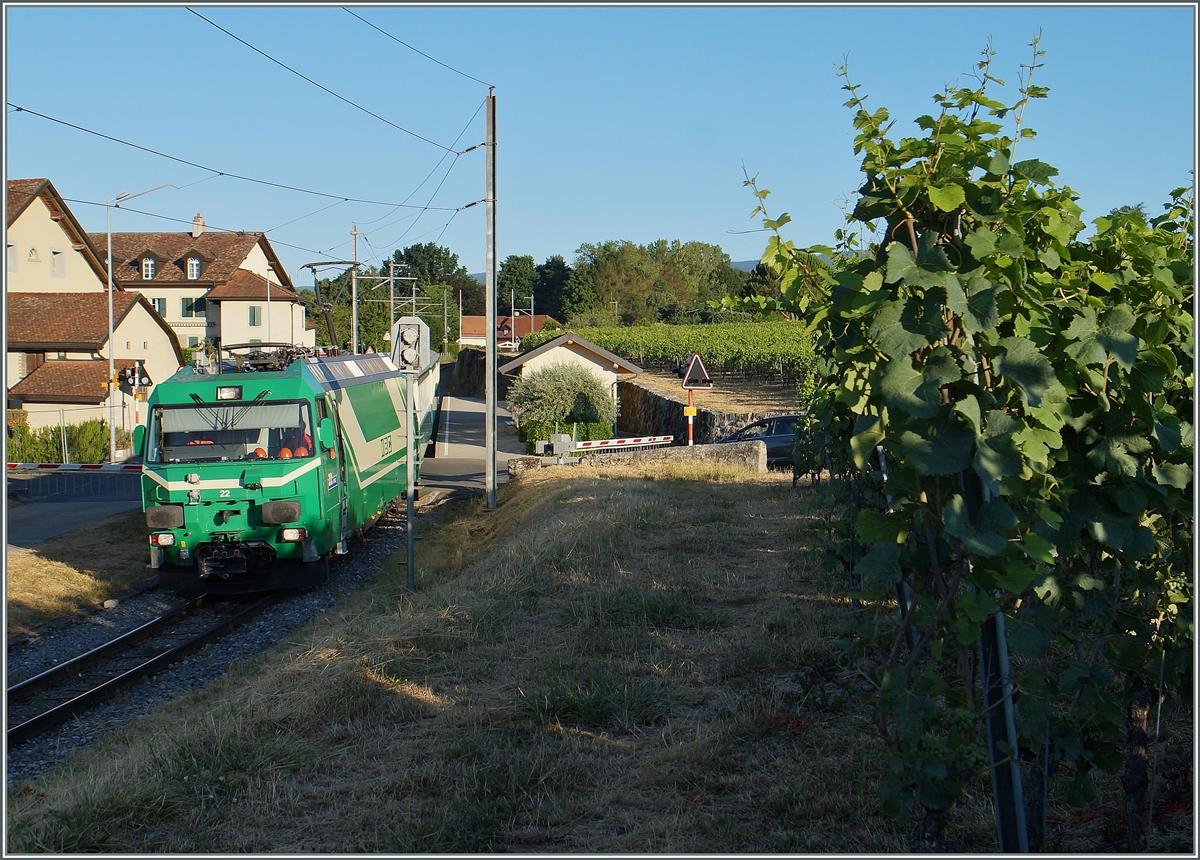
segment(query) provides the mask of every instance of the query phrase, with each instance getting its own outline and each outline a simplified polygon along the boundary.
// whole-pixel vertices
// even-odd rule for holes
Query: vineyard
[[[708,368],[765,376],[782,376],[797,379],[805,377],[813,365],[814,355],[811,340],[803,325],[788,321],[667,325],[588,327],[579,328],[575,333],[599,346],[636,363],[654,363],[677,364],[686,360],[693,354],[699,354]],[[534,333],[521,339],[523,351],[538,346],[562,333],[551,331]]]

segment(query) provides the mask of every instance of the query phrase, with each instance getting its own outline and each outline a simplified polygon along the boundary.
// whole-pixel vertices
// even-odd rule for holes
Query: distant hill
[[[470,273],[469,276],[470,277],[480,284],[486,284],[486,273]]]

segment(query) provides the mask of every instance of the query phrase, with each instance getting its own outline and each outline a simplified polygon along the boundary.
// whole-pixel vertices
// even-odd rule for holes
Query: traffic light
[[[151,379],[139,360],[131,367],[124,368],[118,371],[118,378],[119,384],[130,388],[151,386],[152,382]]]
[[[402,317],[397,321],[393,330],[392,347],[392,360],[402,372],[417,372],[429,364],[427,353],[429,344],[429,329],[427,324],[418,317]]]

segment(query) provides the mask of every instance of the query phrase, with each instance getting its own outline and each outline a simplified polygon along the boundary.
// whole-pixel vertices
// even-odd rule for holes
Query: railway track
[[[9,748],[50,729],[145,678],[158,672],[241,625],[279,600],[283,592],[272,592],[233,614],[218,615],[213,605],[228,603],[228,596],[201,595],[104,644],[37,675],[7,688],[7,740]]]

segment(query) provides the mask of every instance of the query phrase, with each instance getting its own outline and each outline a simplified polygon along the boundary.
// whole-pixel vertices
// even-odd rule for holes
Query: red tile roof
[[[100,349],[108,338],[108,300],[106,291],[89,293],[10,293],[6,295],[8,348],[13,351],[36,351],[73,348],[90,351]],[[139,292],[113,292],[114,325],[118,324],[141,298]]]
[[[547,320],[553,319],[547,315],[535,315],[532,319],[527,315],[519,315],[515,317],[497,315],[496,320],[497,339],[505,340],[514,336],[513,330],[506,334],[502,330],[506,325],[515,330],[515,336],[520,337],[535,331],[541,331]],[[486,316],[462,316],[461,337],[482,338],[486,336]]]
[[[113,233],[112,238],[113,256],[115,261],[114,276],[118,283],[129,285],[146,283],[141,276],[141,257],[148,252],[160,260],[152,282],[184,286],[190,284],[205,285],[227,281],[235,274],[256,245],[260,243],[278,278],[290,287],[291,281],[263,232],[235,232],[207,231],[195,238],[188,232]],[[187,258],[194,255],[202,260],[199,280],[189,281],[187,277]],[[93,233],[89,235],[96,248],[107,249],[107,233]]]
[[[48,180],[44,178],[7,180],[7,225],[11,226],[17,217],[33,200]]]
[[[75,249],[81,252],[102,285],[107,283],[107,274],[101,256],[96,252],[96,247],[52,184],[47,178],[6,180],[7,192],[6,196],[7,219],[6,224],[10,227],[35,199],[41,197],[51,214]]]
[[[53,360],[45,362],[8,391],[10,396],[37,402],[69,402],[102,403],[107,397],[108,363],[106,359],[90,360]],[[135,362],[131,359],[116,359],[114,364],[117,371],[133,366]]]
[[[267,281],[261,275],[240,268],[225,282],[215,286],[204,296],[211,301],[232,300],[265,300],[267,296]],[[270,300],[275,301],[300,302],[300,297],[294,290],[286,286],[272,283],[270,287]]]

